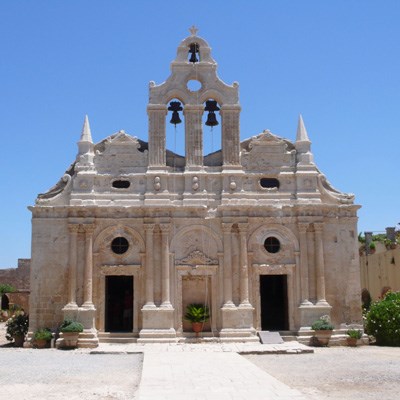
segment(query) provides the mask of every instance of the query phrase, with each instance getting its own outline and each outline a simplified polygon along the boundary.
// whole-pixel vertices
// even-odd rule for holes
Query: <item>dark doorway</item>
[[[261,309],[261,324],[262,330],[277,331],[281,331],[288,330],[288,312],[287,289],[287,275],[260,275],[260,287]]]
[[[1,309],[8,310],[9,308],[9,299],[7,295],[5,294],[3,294],[1,300]]]
[[[105,323],[105,331],[110,332],[132,332],[133,328],[133,276],[106,276],[106,286]]]

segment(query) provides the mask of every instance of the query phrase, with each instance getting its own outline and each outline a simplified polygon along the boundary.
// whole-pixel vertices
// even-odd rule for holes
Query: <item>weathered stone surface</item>
[[[60,181],[47,193],[38,197],[32,210],[31,332],[39,327],[54,327],[73,309],[81,319],[80,311],[93,310],[94,320],[85,319],[85,329],[91,332],[128,331],[143,341],[172,340],[190,334],[190,326],[184,318],[186,305],[192,303],[208,304],[211,316],[204,333],[228,340],[257,340],[256,330],[298,330],[309,326],[314,318],[328,313],[335,325],[361,321],[360,302],[359,264],[357,246],[357,207],[352,196],[335,190],[314,164],[310,141],[301,117],[295,143],[266,131],[240,142],[238,84],[227,85],[216,75],[217,64],[211,56],[210,47],[202,38],[192,35],[181,42],[168,79],[160,85],[151,82],[149,88],[149,144],[122,131],[93,145],[87,117],[78,147],[78,158]],[[169,102],[178,99],[183,108],[186,148],[185,158],[166,150],[166,125]],[[206,100],[214,100],[218,103],[222,149],[208,156],[203,155],[203,128],[201,120]],[[197,43],[197,62],[188,62],[188,50]],[[201,82],[200,90],[190,91],[187,86],[189,79]]]

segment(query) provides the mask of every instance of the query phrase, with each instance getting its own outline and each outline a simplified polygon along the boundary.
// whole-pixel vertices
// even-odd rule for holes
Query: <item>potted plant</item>
[[[357,342],[362,336],[362,331],[358,329],[350,329],[346,332],[348,336],[347,339],[347,344],[352,347],[356,347],[357,346]]]
[[[29,321],[29,317],[22,311],[17,311],[7,320],[6,327],[6,339],[10,341],[14,341],[14,346],[18,347],[22,347],[25,339],[25,337],[28,331]]]
[[[41,328],[43,329],[39,329],[34,333],[33,340],[35,347],[39,348],[43,348],[47,347],[49,343],[52,338],[52,333],[50,329],[46,328]]]
[[[67,319],[63,321],[63,322],[60,326],[60,331],[62,334],[63,340],[64,338],[63,346],[69,348],[73,348],[77,346],[77,342],[79,337],[79,333],[84,331],[83,330],[83,325],[78,322]]]
[[[374,254],[376,250],[376,244],[373,242],[372,241],[369,245],[369,254]]]
[[[205,322],[207,322],[209,318],[209,309],[207,305],[199,304],[192,303],[187,306],[185,315],[185,319],[192,323],[192,329],[196,334],[197,337],[202,330]]]
[[[330,319],[328,315],[326,315],[321,317],[312,324],[311,329],[315,331],[314,338],[315,336],[320,346],[327,346],[331,337],[334,326],[330,323]]]

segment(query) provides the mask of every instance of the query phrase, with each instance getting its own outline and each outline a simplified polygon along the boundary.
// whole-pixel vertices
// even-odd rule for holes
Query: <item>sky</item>
[[[16,267],[18,258],[30,258],[31,214],[27,207],[34,204],[37,194],[45,192],[55,184],[74,160],[85,114],[89,116],[93,141],[98,142],[122,129],[131,135],[147,141],[147,106],[149,80],[161,84],[170,75],[170,62],[175,58],[178,45],[189,33],[188,28],[194,24],[212,49],[212,55],[218,64],[218,76],[227,83],[239,82],[241,139],[256,135],[267,129],[280,137],[295,140],[298,115],[302,114],[311,143],[316,164],[335,188],[356,194],[356,204],[363,205],[359,212],[359,231],[379,232],[400,222],[399,146],[400,142],[400,2],[396,0],[373,1],[363,0],[285,0],[187,1],[183,2],[112,0],[0,0],[0,124],[1,146],[0,171],[0,268]],[[168,130],[168,147],[181,153],[183,132],[182,124]],[[204,132],[208,151],[219,149],[219,129]]]

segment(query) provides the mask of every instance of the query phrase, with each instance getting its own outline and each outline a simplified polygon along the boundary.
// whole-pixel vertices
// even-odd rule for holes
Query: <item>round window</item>
[[[112,240],[111,247],[112,251],[117,254],[123,254],[127,251],[129,247],[129,243],[127,239],[123,237],[118,237]]]
[[[265,250],[270,253],[275,253],[279,252],[280,248],[280,243],[278,239],[274,237],[269,237],[265,240],[264,245]]]
[[[187,86],[188,90],[192,92],[196,92],[200,90],[202,86],[201,82],[195,79],[191,80],[190,79],[187,83]]]

